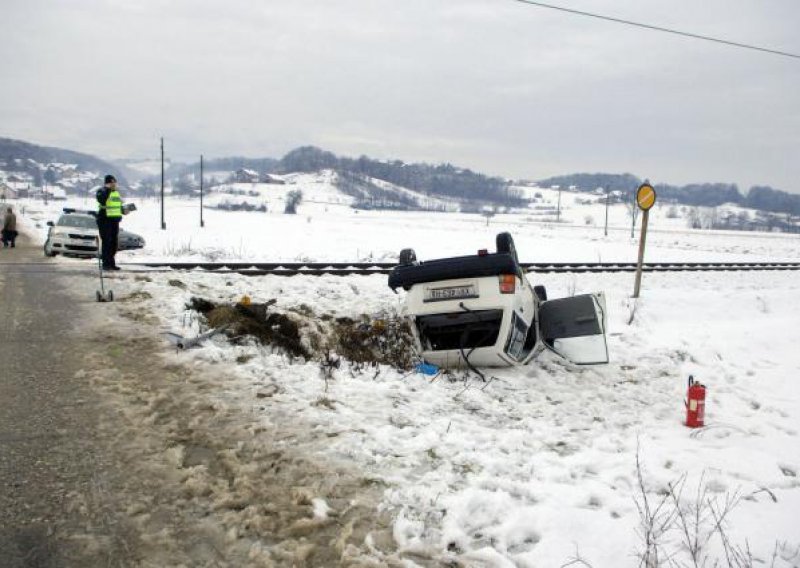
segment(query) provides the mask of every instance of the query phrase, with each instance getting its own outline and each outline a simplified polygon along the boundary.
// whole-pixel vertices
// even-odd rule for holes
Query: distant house
[[[277,178],[267,173],[264,173],[261,179],[262,183],[284,185],[287,183],[282,179]]]
[[[26,182],[19,182],[9,181],[3,185],[7,187],[12,191],[16,193],[16,198],[25,198],[29,197],[29,184]]]
[[[256,171],[249,169],[241,168],[236,170],[234,174],[236,183],[257,183],[260,179],[260,175]]]
[[[59,201],[66,200],[67,196],[66,192],[63,188],[59,187],[53,188],[48,188],[48,198],[54,200]]]
[[[4,200],[9,199],[17,199],[18,195],[17,190],[3,183],[0,183],[0,199]]]

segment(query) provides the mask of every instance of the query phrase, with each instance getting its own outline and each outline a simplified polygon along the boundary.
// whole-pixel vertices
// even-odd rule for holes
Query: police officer
[[[115,261],[115,256],[118,244],[119,224],[123,215],[122,200],[117,188],[117,181],[115,177],[109,174],[104,177],[104,186],[95,193],[98,204],[97,222],[101,241],[101,252],[103,270],[120,270]]]

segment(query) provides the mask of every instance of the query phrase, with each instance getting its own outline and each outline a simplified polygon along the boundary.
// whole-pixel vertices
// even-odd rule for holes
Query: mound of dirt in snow
[[[310,359],[312,355],[302,342],[299,324],[287,315],[268,310],[275,302],[274,300],[264,303],[217,305],[207,300],[193,297],[187,307],[196,310],[204,315],[210,327],[223,330],[226,335],[234,341],[238,341],[246,337],[251,337],[266,345],[272,345],[282,348],[291,356]]]
[[[250,337],[265,345],[271,345],[284,349],[290,356],[324,360],[332,350],[351,362],[362,364],[385,364],[401,369],[410,369],[414,359],[413,341],[409,324],[404,320],[390,319],[373,319],[365,315],[358,319],[344,318],[334,320],[318,317],[309,307],[299,311],[282,312],[273,307],[277,300],[272,299],[265,303],[237,304],[217,304],[204,298],[192,297],[186,307],[204,315],[209,326],[221,330],[234,342]]]

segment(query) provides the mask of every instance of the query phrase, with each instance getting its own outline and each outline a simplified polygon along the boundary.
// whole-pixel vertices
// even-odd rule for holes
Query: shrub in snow
[[[639,535],[640,545],[637,554],[641,566],[652,568],[671,566],[719,566],[731,568],[751,568],[764,562],[758,560],[759,555],[752,551],[748,542],[736,543],[729,531],[729,519],[733,510],[744,500],[753,500],[757,494],[764,492],[776,503],[778,499],[771,490],[763,487],[749,494],[744,494],[740,491],[720,493],[713,480],[707,481],[703,472],[695,488],[687,487],[687,473],[654,493],[644,478],[641,464],[637,452],[637,493],[634,500],[640,519]],[[800,555],[800,546],[776,541],[772,553],[770,566],[796,566],[794,562]]]
[[[386,364],[401,369],[406,370],[411,368],[414,355],[411,331],[407,320],[388,319],[380,319],[372,320],[364,316],[360,322],[347,318],[340,318],[336,320],[333,332],[335,343],[335,350],[351,362],[365,364]]]
[[[298,190],[292,190],[287,193],[286,198],[286,203],[284,213],[289,214],[296,214],[297,210],[297,207],[300,203],[302,201],[303,195],[302,191]]]

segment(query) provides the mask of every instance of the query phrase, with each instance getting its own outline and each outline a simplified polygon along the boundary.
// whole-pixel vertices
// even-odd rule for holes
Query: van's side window
[[[535,344],[535,331],[525,323],[525,321],[514,312],[512,315],[512,324],[505,350],[507,354],[519,362],[528,355]]]

